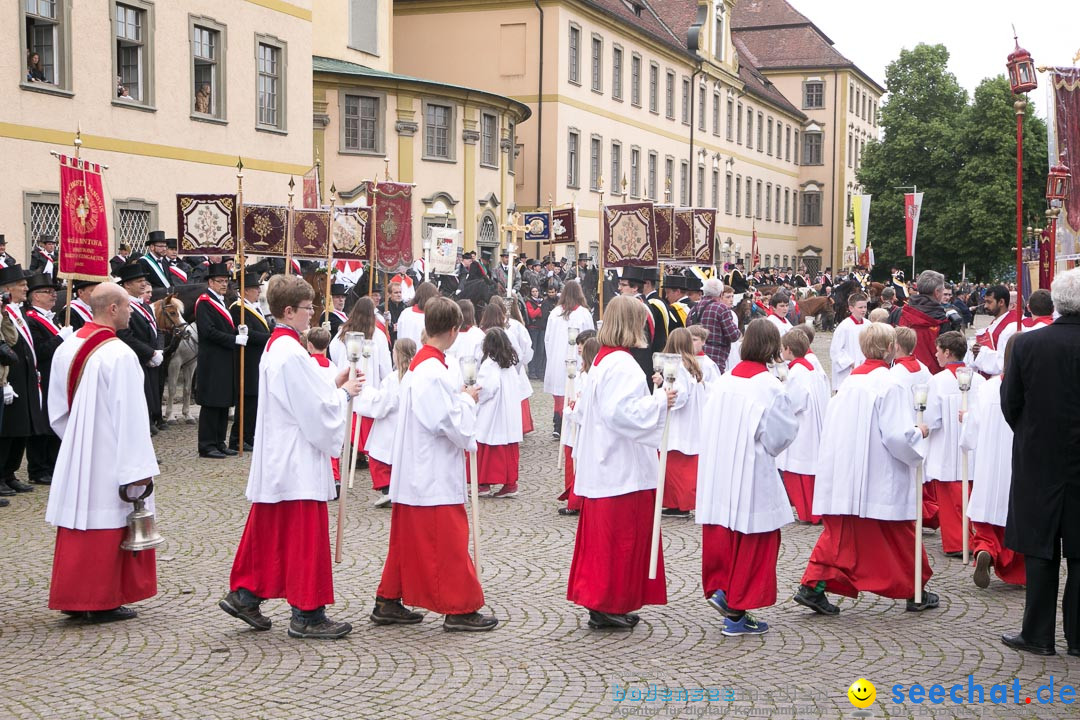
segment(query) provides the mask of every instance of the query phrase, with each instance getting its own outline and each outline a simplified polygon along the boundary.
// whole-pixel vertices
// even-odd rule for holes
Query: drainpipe
[[[836,159],[837,151],[837,146],[841,140],[840,128],[837,124],[838,102],[838,74],[835,70],[833,74],[834,84],[834,115],[833,120],[834,136],[832,152],[832,186],[830,194],[831,198],[831,208],[830,213],[832,225],[836,226],[837,167]],[[839,270],[835,260],[836,254],[836,241],[835,236],[830,243],[831,266],[834,274]],[[840,244],[843,253],[843,229],[841,229]]]
[[[541,206],[542,151],[543,78],[544,66],[544,12],[541,6],[540,0],[534,0],[535,6],[539,13],[539,39],[538,72],[537,120],[536,143],[537,147],[536,176],[536,200],[535,205],[538,210]],[[539,257],[540,249],[540,243],[536,242],[536,253]]]
[[[692,72],[690,88],[691,92],[690,105],[690,128],[689,155],[690,165],[688,171],[688,206],[694,206],[694,178],[696,174],[697,166],[695,162],[694,137],[695,129],[695,110],[699,95],[699,91],[695,81],[697,76],[702,73],[702,64],[699,60],[698,67]]]

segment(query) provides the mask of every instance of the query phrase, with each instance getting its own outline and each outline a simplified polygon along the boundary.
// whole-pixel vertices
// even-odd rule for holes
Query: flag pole
[[[292,274],[292,256],[293,234],[294,191],[295,183],[294,178],[290,177],[288,198],[286,244],[285,273],[287,276]]]
[[[369,268],[368,295],[372,295],[374,283],[374,275],[376,271],[378,258],[377,237],[378,228],[377,217],[377,211],[378,179],[376,174],[371,182],[371,200],[372,232],[371,262]]]
[[[604,194],[603,176],[601,174],[598,179],[599,201],[598,199],[599,221],[599,230],[600,234],[598,239],[599,251],[599,318],[602,322],[604,310],[604,299],[606,288],[606,275],[604,265],[605,248],[604,245],[604,206],[603,202]]]
[[[326,278],[325,288],[323,322],[325,323],[329,322],[329,308],[332,302],[331,295],[332,287],[333,243],[334,213],[336,201],[336,185],[333,183],[330,189],[331,199],[329,217],[327,243],[327,255]]]
[[[66,291],[65,326],[71,326],[71,305],[73,297],[73,280],[69,278],[66,284]],[[80,155],[82,143],[81,136],[81,127],[77,127],[77,131],[73,142],[75,149],[76,166],[80,166]],[[59,267],[59,250],[57,253],[57,264]],[[83,192],[85,198],[85,181],[83,184]]]
[[[243,202],[243,192],[242,188],[243,174],[242,158],[238,157],[237,174],[238,187],[236,208],[237,220],[237,248],[239,257],[240,295],[239,301],[240,309],[240,325],[244,327],[246,318],[245,309],[245,272],[246,261],[244,249]],[[245,402],[245,369],[246,345],[241,345],[239,352],[239,387],[237,416],[238,440],[238,456],[243,458],[245,437],[244,432]]]

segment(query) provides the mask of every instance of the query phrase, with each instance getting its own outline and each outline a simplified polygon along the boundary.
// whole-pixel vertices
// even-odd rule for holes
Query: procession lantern
[[[1057,164],[1051,167],[1047,178],[1046,197],[1047,201],[1052,203],[1054,200],[1063,201],[1068,195],[1070,187],[1070,170],[1061,159]]]
[[[1037,81],[1034,62],[1029,52],[1019,46],[1015,35],[1016,46],[1013,52],[1008,56],[1007,65],[1012,94],[1024,94],[1037,88]]]

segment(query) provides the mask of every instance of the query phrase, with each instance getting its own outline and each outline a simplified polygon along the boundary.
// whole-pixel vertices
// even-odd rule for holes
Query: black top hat
[[[743,266],[745,261],[741,258],[740,258],[735,261],[736,266]]]
[[[40,234],[37,241],[41,244],[52,243],[56,243],[57,241],[55,236],[51,234]]]
[[[621,278],[624,280],[634,281],[640,283],[646,279],[645,275],[646,269],[638,266],[628,266],[623,268]]]
[[[174,238],[170,238],[165,240],[167,248],[173,250],[178,249],[178,240]]]
[[[536,260],[530,258],[530,259],[526,260],[526,266],[529,267],[533,267],[537,264]]]
[[[683,277],[684,285],[685,289],[692,291],[701,291],[703,287],[703,281],[695,274],[689,271],[686,271]]]
[[[123,283],[142,278],[146,278],[150,275],[143,264],[139,262],[132,262],[123,266],[117,271],[116,275],[120,282]]]
[[[659,283],[659,269],[657,268],[648,267],[642,269],[643,274],[641,279],[652,283],[655,285]]]
[[[14,264],[0,269],[0,286],[8,285],[26,279],[27,275],[19,264]]]
[[[227,278],[231,278],[232,274],[226,262],[222,262],[218,263],[210,263],[208,268],[207,277],[209,279],[221,277]]]
[[[686,285],[685,278],[681,275],[665,275],[663,281],[664,288],[669,288],[682,290],[686,289]]]
[[[579,253],[578,256],[578,260],[581,261],[586,261],[591,260],[591,255],[588,253]]]
[[[500,257],[509,257],[509,253],[507,249],[503,249],[500,253]]]
[[[56,285],[51,276],[41,273],[36,273],[27,278],[27,288],[28,292],[44,289],[56,289]]]
[[[101,281],[87,280],[76,280],[72,282],[73,291],[77,292],[82,289],[99,285]]]
[[[0,234],[0,245],[4,245],[6,244],[6,240],[4,234]]]
[[[157,230],[149,232],[148,236],[147,245],[152,245],[158,243],[166,243],[165,233],[164,231]]]
[[[340,296],[344,296],[348,293],[345,285],[341,283],[333,283],[331,286],[331,296],[335,297]]]
[[[261,284],[261,275],[258,273],[245,273],[243,278],[245,289],[258,288]]]

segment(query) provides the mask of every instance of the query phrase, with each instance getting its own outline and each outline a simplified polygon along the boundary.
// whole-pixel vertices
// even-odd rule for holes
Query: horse
[[[815,324],[820,320],[820,325],[823,330],[830,330],[834,326],[835,314],[834,303],[832,297],[822,296],[816,296],[799,300],[797,303],[799,310],[804,317],[815,317]]]
[[[165,398],[166,407],[163,416],[170,425],[180,419],[173,415],[173,407],[179,385],[181,405],[181,416],[186,424],[195,424],[196,420],[190,413],[190,409],[198,350],[197,328],[193,323],[185,320],[185,306],[175,293],[171,293],[152,304],[159,331],[163,335],[165,343],[166,389]]]

